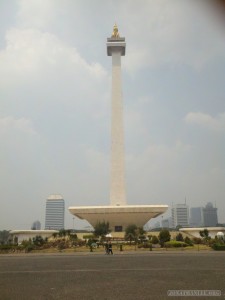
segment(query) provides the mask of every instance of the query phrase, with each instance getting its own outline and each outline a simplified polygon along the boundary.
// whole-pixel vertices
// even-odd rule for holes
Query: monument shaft
[[[125,38],[120,38],[119,35],[117,26],[115,24],[112,37],[107,39],[107,54],[112,57],[112,85],[111,122],[111,178],[110,195],[110,199],[111,205],[126,205],[125,178],[124,146],[124,135],[123,116],[122,89],[121,66],[121,55],[125,56]]]
[[[112,100],[111,107],[112,111],[111,120],[111,174],[111,182],[110,197],[111,205],[126,205],[125,181],[125,177],[124,146],[124,139],[123,116],[122,91],[121,70],[121,51],[112,51]]]

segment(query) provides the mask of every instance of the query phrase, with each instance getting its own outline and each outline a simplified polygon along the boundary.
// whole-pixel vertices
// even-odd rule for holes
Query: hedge
[[[167,242],[166,243],[165,241],[164,246],[169,248],[176,247],[185,247],[190,246],[184,242],[178,241],[169,241]]]
[[[212,247],[214,250],[219,251],[225,251],[225,245],[217,244],[213,244]]]

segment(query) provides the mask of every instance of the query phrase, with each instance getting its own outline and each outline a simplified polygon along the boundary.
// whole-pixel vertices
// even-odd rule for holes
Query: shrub
[[[44,245],[45,241],[41,236],[37,236],[33,238],[33,244],[38,247],[40,247]]]
[[[85,245],[86,244],[84,240],[78,239],[76,242],[76,246],[79,246],[80,247]]]
[[[164,245],[169,248],[176,247],[174,248],[182,247],[186,247],[189,245],[184,242],[178,241],[167,241],[169,242],[165,242]]]
[[[176,237],[176,241],[182,241],[183,243],[184,240],[183,235],[180,233],[178,233]]]
[[[139,245],[138,243],[138,248],[145,248],[145,249],[150,247],[150,243],[140,243]]]
[[[95,239],[90,239],[86,242],[88,243],[85,245],[90,247],[92,244],[97,242],[97,240]]]
[[[209,237],[209,233],[208,229],[203,229],[205,230],[199,231],[200,236],[206,239],[210,238]]]
[[[193,246],[193,242],[192,241],[189,237],[185,237],[184,242],[190,246]]]
[[[17,247],[17,245],[2,244],[4,245],[0,245],[0,253],[6,253],[15,252],[15,250]]]
[[[25,252],[32,252],[30,251],[34,250],[34,245],[30,244],[31,245],[27,245],[25,248]]]
[[[83,235],[83,239],[87,239],[88,240],[89,239],[93,239],[94,237],[94,235],[92,234],[86,234],[88,235]]]
[[[152,236],[151,241],[152,244],[158,244],[159,242],[159,238],[158,240],[157,236]]]
[[[66,244],[62,239],[58,245],[58,247],[57,247],[59,251],[60,251],[67,248],[67,245]]]
[[[171,241],[170,240],[170,238],[171,236],[168,230],[166,229],[162,229],[159,234],[159,240],[161,247],[163,247],[165,242]]]
[[[14,246],[10,245],[6,245],[8,244],[4,245],[0,245],[0,250],[8,250],[12,248]]]
[[[74,241],[78,239],[77,234],[75,233],[71,233],[69,237],[70,239],[70,240]]]
[[[217,244],[213,244],[212,247],[214,250],[219,251],[225,251],[225,245]]]
[[[197,237],[194,237],[193,240],[194,244],[202,244],[202,239]]]

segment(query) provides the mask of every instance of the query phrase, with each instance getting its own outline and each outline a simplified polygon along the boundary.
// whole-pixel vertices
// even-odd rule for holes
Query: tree
[[[74,241],[78,239],[77,234],[76,233],[72,233],[69,235],[69,239],[72,241]]]
[[[180,233],[178,233],[176,237],[176,241],[180,241],[183,242],[184,240],[183,235]]]
[[[131,244],[131,242],[135,240],[135,235],[132,233],[130,232],[125,235],[125,240],[129,240],[130,242],[130,246]]]
[[[171,236],[168,230],[166,229],[162,229],[159,234],[159,240],[161,247],[163,247],[165,242],[170,241],[170,238]]]
[[[203,229],[205,230],[199,232],[200,236],[206,239],[210,238],[209,237],[209,231],[207,229]]]
[[[193,242],[191,240],[187,235],[184,240],[185,243],[191,246],[193,246]]]
[[[146,232],[143,228],[144,227],[139,227],[137,228],[138,232],[137,230],[138,236],[144,236]]]
[[[130,241],[130,245],[132,240],[133,240],[137,242],[139,238],[140,239],[142,243],[146,238],[145,234],[145,230],[141,227],[138,227],[134,224],[132,224],[128,226],[125,231],[125,239]]]
[[[135,237],[136,233],[137,229],[138,229],[136,225],[134,224],[132,224],[128,226],[125,230],[125,236],[129,234],[130,233],[132,233]]]
[[[108,222],[102,221],[104,222],[99,222],[95,225],[94,230],[94,232],[95,236],[100,237],[104,236],[110,232],[109,227],[109,222]]]
[[[158,240],[157,236],[152,236],[151,241],[152,244],[158,244],[159,242],[159,238]]]
[[[54,234],[53,232],[53,236],[55,239],[58,235],[58,233],[56,231]]]
[[[146,231],[142,228],[144,227],[138,227],[136,231],[136,235],[137,239],[139,239],[142,244],[145,239],[146,241],[146,234],[145,236]]]
[[[67,235],[67,231],[65,229],[61,229],[58,234],[60,238],[61,237],[65,237]]]
[[[200,235],[206,243],[210,240],[209,231],[207,229],[203,229],[205,230],[199,231],[199,233]]]
[[[67,229],[69,230],[65,230],[66,234],[66,236],[70,237],[72,231],[70,230],[72,229]]]
[[[44,246],[42,245],[46,242],[45,241],[41,236],[37,236],[33,238],[33,243],[34,245],[39,247],[42,246]]]
[[[128,226],[125,231],[125,240],[129,240],[130,242],[130,244],[131,246],[131,242],[137,239],[138,227],[134,224],[132,224]]]

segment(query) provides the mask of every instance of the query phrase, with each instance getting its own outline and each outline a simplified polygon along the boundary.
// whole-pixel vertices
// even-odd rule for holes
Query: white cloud
[[[190,153],[192,146],[184,143],[179,140],[177,140],[175,144],[171,146],[161,144],[163,145],[151,144],[145,149],[143,153],[139,153],[135,156],[131,155],[128,158],[128,163],[132,162],[134,168],[136,168],[144,170],[149,168],[150,172],[160,178],[161,174],[159,173],[163,170],[167,170],[167,172],[171,172],[172,169],[176,169],[176,164],[184,159],[186,155]]]
[[[49,33],[45,33],[35,29],[19,29],[15,28],[10,30],[6,33],[6,48],[0,52],[0,62],[2,77],[4,81],[8,80],[11,81],[15,76],[17,81],[21,77],[28,77],[43,72],[44,69],[57,67],[61,68],[72,69],[77,73],[81,72],[85,72],[97,80],[101,79],[107,74],[101,65],[97,63],[89,64],[82,58],[75,48],[70,47],[61,41],[54,35]]]
[[[225,43],[223,38],[224,32],[220,30],[220,27],[213,19],[202,3],[200,4],[188,1],[172,1],[160,0],[156,1],[152,0],[150,1],[143,1],[139,2],[123,1],[121,14],[125,14],[125,9],[127,13],[125,21],[121,16],[123,32],[127,38],[127,56],[125,59],[125,67],[131,72],[144,67],[152,67],[165,64],[184,64],[199,69],[214,59],[219,56],[224,57],[225,47]]]
[[[30,120],[26,118],[19,118],[17,119],[11,116],[7,116],[7,117],[0,118],[0,133],[9,133],[9,131],[16,131],[23,132],[29,134],[36,134],[36,132],[33,127],[31,120]]]
[[[196,124],[209,129],[219,131],[224,131],[225,129],[225,113],[218,114],[216,117],[212,117],[211,115],[200,112],[191,112],[187,114],[184,119],[187,123],[192,124]]]
[[[188,160],[192,154],[192,146],[184,144],[184,143],[178,140],[175,144],[170,146],[161,144],[162,145],[153,144],[149,145],[143,152],[136,155],[129,155],[127,158],[127,174],[129,174],[128,178],[127,178],[129,198],[133,205],[135,201],[143,204],[168,203],[172,200],[181,197],[185,191],[183,191],[185,183],[182,178],[187,171]]]
[[[51,0],[28,0],[30,1],[24,0],[19,0],[18,3],[19,10],[18,11],[18,17],[20,26],[29,28],[32,27],[36,28],[43,29],[45,28],[47,24],[54,20],[54,15],[55,15],[54,11],[56,7],[54,4],[55,1]]]
[[[75,28],[75,34],[73,42],[80,45],[80,42],[89,30],[90,33],[87,39],[81,43],[87,47],[98,47],[97,42],[99,43],[99,31],[95,29],[96,20],[101,20],[104,27],[109,26],[108,30],[109,34],[116,18],[121,34],[127,38],[127,55],[124,59],[124,65],[128,71],[132,73],[142,68],[156,66],[166,64],[185,64],[200,69],[218,56],[224,57],[225,49],[224,32],[207,9],[204,3],[196,3],[188,1],[182,1],[152,0],[146,1],[142,0],[138,2],[126,0],[124,1],[116,1],[114,5],[110,2],[102,3],[102,1],[97,1],[95,5],[90,1],[83,2],[77,0],[76,3],[70,0],[65,1],[66,5],[59,1],[47,0],[19,0],[18,24],[21,28],[44,30],[50,32],[62,32],[66,27],[66,32],[70,31],[73,25]],[[111,12],[110,17],[105,17],[107,11]],[[86,12],[86,19],[82,16]],[[98,6],[97,10],[93,9]],[[62,18],[64,22],[60,22]]]

